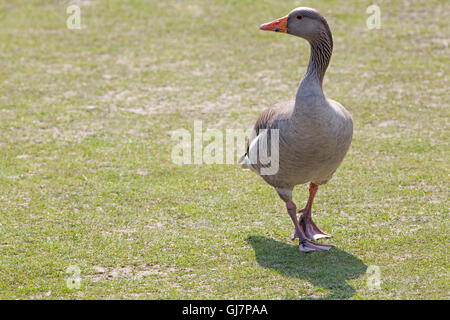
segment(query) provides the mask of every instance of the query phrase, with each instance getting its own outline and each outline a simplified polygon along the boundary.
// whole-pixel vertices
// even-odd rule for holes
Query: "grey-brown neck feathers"
[[[310,59],[305,78],[311,77],[317,77],[320,83],[320,86],[322,86],[323,79],[331,58],[333,47],[333,41],[332,37],[331,32],[325,19],[324,22],[325,30],[318,34],[316,38],[310,41],[311,49],[311,54]]]

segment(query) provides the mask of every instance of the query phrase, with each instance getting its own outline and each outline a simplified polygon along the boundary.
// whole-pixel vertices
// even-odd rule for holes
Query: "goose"
[[[343,160],[351,144],[353,132],[353,122],[350,113],[339,103],[325,97],[322,87],[323,79],[331,58],[333,46],[332,34],[325,17],[313,8],[300,7],[291,11],[287,16],[259,26],[261,30],[285,33],[305,39],[310,43],[310,55],[309,64],[297,90],[295,100],[277,104],[263,111],[254,125],[254,129],[247,142],[246,154],[239,160],[245,166],[259,174],[268,184],[274,187],[280,197],[285,203],[287,211],[294,225],[292,240],[299,239],[299,252],[329,251],[334,245],[322,244],[315,241],[319,239],[332,237],[324,232],[315,224],[311,217],[313,201],[320,185],[327,183]],[[300,216],[297,221],[297,207],[292,199],[293,187],[309,183],[309,197],[305,207],[298,212]],[[268,161],[263,162],[261,153],[270,151],[270,164],[277,162],[274,170],[268,170]]]

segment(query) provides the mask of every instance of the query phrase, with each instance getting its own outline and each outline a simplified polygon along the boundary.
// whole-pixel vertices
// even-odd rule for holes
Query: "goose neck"
[[[305,95],[316,95],[318,94],[323,95],[322,87],[323,79],[331,58],[333,46],[333,43],[331,33],[324,33],[317,39],[309,41],[311,49],[310,50],[310,57],[308,66],[299,88],[298,94]]]

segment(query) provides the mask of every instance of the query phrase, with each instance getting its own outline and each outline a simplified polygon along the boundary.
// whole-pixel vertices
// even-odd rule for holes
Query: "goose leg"
[[[307,204],[304,209],[300,210],[301,211],[297,212],[302,214],[299,220],[299,224],[306,236],[310,240],[317,240],[323,238],[329,238],[333,236],[324,232],[315,224],[311,217],[312,207],[315,195],[318,189],[318,185],[311,182],[309,188],[309,198]],[[293,234],[292,239],[298,238],[297,231],[296,233],[295,229]]]
[[[300,226],[298,219],[297,221],[296,205],[291,201],[286,201],[286,207],[288,212],[293,222],[296,233],[299,239],[299,252],[324,251],[328,251],[335,246],[315,243],[307,239],[306,234]]]

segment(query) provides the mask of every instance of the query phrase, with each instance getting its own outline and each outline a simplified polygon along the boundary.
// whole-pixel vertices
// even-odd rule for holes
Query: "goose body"
[[[313,241],[330,236],[319,229],[312,220],[311,215],[312,202],[319,185],[328,182],[345,157],[352,140],[353,124],[351,114],[339,103],[325,97],[322,88],[323,78],[331,57],[333,43],[330,29],[324,17],[314,9],[302,7],[295,9],[285,17],[261,26],[261,30],[268,30],[292,34],[308,40],[311,45],[311,55],[307,71],[300,84],[295,100],[278,104],[263,111],[256,123],[248,142],[247,151],[243,159],[247,166],[259,174],[270,185],[274,187],[283,201],[285,201],[288,212],[294,222],[294,231],[293,238],[300,238],[299,251],[328,250],[334,246],[321,244]],[[267,141],[267,150],[275,142],[278,146],[277,153],[270,156],[278,156],[277,170],[265,175],[262,170],[266,165],[256,160],[261,150],[260,140]],[[292,193],[294,186],[310,182],[310,196],[306,207],[300,211],[301,217],[297,220],[296,207],[292,200]],[[274,136],[274,129],[279,136]]]
[[[353,127],[351,117],[347,110],[337,102],[329,99],[320,102],[315,99],[306,99],[301,103],[297,104],[290,102],[276,105],[264,111],[260,117],[249,140],[249,153],[246,157],[248,165],[258,172],[259,166],[250,162],[250,155],[257,152],[257,146],[255,142],[258,138],[260,129],[279,129],[279,168],[276,174],[270,175],[260,175],[264,180],[273,187],[280,189],[288,189],[293,188],[297,185],[313,182],[319,185],[328,182],[344,158],[351,143]]]

